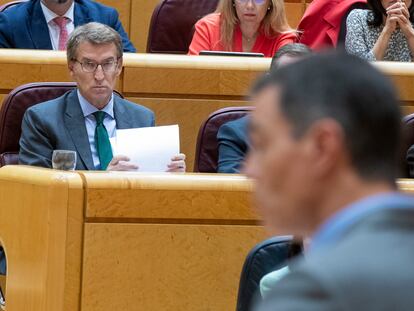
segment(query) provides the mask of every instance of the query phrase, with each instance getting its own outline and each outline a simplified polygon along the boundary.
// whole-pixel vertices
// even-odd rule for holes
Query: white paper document
[[[179,129],[178,125],[173,125],[169,126],[163,126],[128,129],[117,129],[116,133],[116,137],[110,139],[114,156],[117,155],[124,155],[129,157],[131,162],[138,165],[140,172],[165,172],[167,169],[167,165],[171,162],[171,158],[179,154]]]

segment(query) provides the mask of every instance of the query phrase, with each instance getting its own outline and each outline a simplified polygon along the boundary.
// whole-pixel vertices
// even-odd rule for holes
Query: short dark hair
[[[380,27],[383,22],[383,18],[384,14],[386,17],[386,10],[387,9],[382,6],[381,0],[367,0],[368,6],[372,11],[374,16],[373,15],[373,19],[368,18],[367,22],[369,26]],[[408,10],[409,10],[410,18],[409,18],[411,23],[414,23],[414,1],[413,0]]]
[[[390,81],[369,63],[355,56],[348,55],[343,52],[332,53],[311,56],[282,68],[263,77],[256,84],[253,90],[253,95],[268,87],[275,87],[279,89],[279,108],[282,113],[293,126],[293,137],[300,138],[315,121],[324,118],[331,118],[337,121],[343,129],[345,136],[345,142],[354,167],[360,176],[366,179],[385,179],[393,183],[398,173],[398,160],[401,135],[401,114],[396,92]]]
[[[270,69],[274,70],[278,68],[278,61],[281,56],[286,55],[293,57],[302,57],[307,56],[312,54],[312,50],[306,45],[301,43],[293,43],[282,46],[277,52],[276,52],[272,58]]]

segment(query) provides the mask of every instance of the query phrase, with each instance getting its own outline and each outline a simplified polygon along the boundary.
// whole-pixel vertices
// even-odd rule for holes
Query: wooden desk
[[[146,106],[155,112],[157,125],[180,124],[181,149],[187,156],[187,166],[190,171],[193,167],[196,139],[199,127],[211,112],[226,106],[240,106],[249,104],[246,98],[253,80],[270,67],[270,59],[250,58],[231,58],[200,56],[167,55],[147,54],[124,54],[124,67],[117,89],[122,92],[128,99]],[[0,49],[0,75],[8,78],[0,80],[0,100],[13,88],[25,83],[40,81],[68,81],[69,77],[67,72],[65,52],[61,52]],[[405,113],[414,112],[414,64],[409,63],[381,62],[374,65],[390,76],[395,83],[399,91]]]
[[[252,187],[251,183],[242,176],[179,174],[152,175],[124,173],[96,173],[82,172],[70,173],[20,166],[0,168],[0,240],[3,241],[8,260],[6,305],[8,310],[42,310],[46,311],[75,310],[191,310],[234,310],[235,306],[240,272],[246,254],[256,243],[265,238],[264,230],[258,223],[258,218],[250,209],[249,198]]]
[[[234,310],[240,271],[245,257],[250,248],[265,237],[263,229],[258,223],[258,218],[250,208],[249,197],[252,190],[252,183],[243,177],[234,175],[172,174],[154,175],[132,173],[66,172],[20,166],[7,166],[0,169],[0,239],[5,249],[8,261],[7,290],[6,297],[7,309],[15,311],[32,310],[52,311],[101,310],[146,310],[150,311],[173,310],[189,311],[214,310],[220,311]],[[398,185],[403,191],[414,194],[414,180],[399,180]]]

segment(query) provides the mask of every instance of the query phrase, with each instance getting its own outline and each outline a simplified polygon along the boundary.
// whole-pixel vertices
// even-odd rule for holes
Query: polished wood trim
[[[133,54],[127,53],[124,57],[124,66],[116,89],[133,101],[147,106],[155,112],[157,125],[179,124],[181,131],[181,151],[187,154],[187,164],[189,169],[193,168],[196,139],[199,127],[209,114],[217,109],[228,106],[248,105],[248,97],[253,81],[270,67],[270,59],[258,58],[171,55],[143,54]],[[32,50],[20,50],[0,49],[0,76],[8,78],[0,80],[0,98],[16,87],[25,83],[43,81],[70,81],[64,52]],[[387,74],[396,85],[405,113],[414,112],[414,64],[408,63],[386,62],[378,62],[372,64]]]
[[[414,63],[400,62],[390,62],[383,61],[379,62],[372,62],[372,64],[380,70],[387,75],[394,76],[407,76],[411,77],[414,76]]]
[[[32,64],[39,65],[37,64],[48,65],[66,65],[66,52],[62,51],[37,50],[17,49],[8,49],[0,48],[0,63],[25,64]]]
[[[196,311],[210,310],[223,311],[235,310],[240,272],[246,255],[250,248],[265,237],[264,229],[258,226],[212,225],[189,225],[126,224],[122,223],[106,224],[93,224],[85,224],[85,253],[84,257],[85,267],[83,274],[84,283],[82,301],[82,310],[139,310],[158,311],[165,310]]]
[[[252,225],[257,223],[259,219],[250,207],[250,193],[253,185],[244,176],[210,174],[145,174],[135,173],[97,174],[93,172],[81,172],[88,184],[86,195],[86,221],[93,222],[95,218],[99,222],[106,218],[110,218],[122,221],[127,218],[129,222],[139,222],[172,223],[176,222],[185,223],[196,221],[197,223],[238,224]]]
[[[10,310],[58,311],[111,309],[136,310],[137,300],[142,309],[155,311],[168,309],[191,310],[212,309],[222,311],[235,308],[239,274],[245,257],[251,247],[266,237],[256,215],[250,210],[249,197],[254,185],[243,176],[232,175],[174,174],[148,174],[109,172],[67,172],[23,166],[7,166],[0,169],[0,238],[7,252],[8,266],[6,303]],[[106,218],[87,217],[91,211]],[[166,215],[170,217],[171,222],[165,222]]]
[[[401,179],[397,180],[397,185],[399,190],[408,194],[410,194],[414,195],[414,179]]]
[[[189,311],[213,310],[222,311],[235,308],[239,274],[245,257],[250,248],[266,236],[263,227],[258,224],[260,219],[250,207],[250,195],[254,189],[254,182],[240,175],[200,174],[148,174],[112,172],[67,172],[23,166],[7,166],[0,169],[0,240],[5,247],[8,259],[7,291],[6,298],[8,310],[58,311],[119,309],[126,310],[135,310],[138,303],[143,310],[155,311],[167,309]],[[402,191],[414,194],[414,179],[401,179],[396,182]]]
[[[262,72],[267,70],[270,66],[270,58],[223,57],[215,56],[190,56],[184,55],[162,54],[128,53],[124,53],[124,67],[135,68],[184,69],[198,70],[196,69],[211,70],[259,71]],[[0,49],[0,63],[7,64],[62,65],[66,65],[66,53],[61,51],[32,50],[18,49]],[[387,75],[396,76],[414,76],[414,63],[390,62],[373,62],[372,64]]]
[[[80,176],[76,173],[70,173],[20,166],[7,166],[0,169],[0,199],[2,203],[0,207],[0,236],[7,255],[7,261],[6,306],[7,310],[31,310],[36,311],[79,310],[80,296],[81,245],[82,225],[79,221],[79,215],[83,215],[83,190]]]

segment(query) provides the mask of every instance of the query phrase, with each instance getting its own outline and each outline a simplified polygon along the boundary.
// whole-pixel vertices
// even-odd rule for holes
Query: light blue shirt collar
[[[347,230],[359,221],[370,214],[383,210],[396,208],[400,209],[403,208],[414,209],[414,197],[409,195],[404,194],[397,192],[389,192],[386,193],[370,196],[354,203],[349,205],[334,215],[323,224],[313,237],[309,250],[310,251],[334,244],[336,242],[344,235],[345,235]]]
[[[99,111],[96,107],[89,103],[81,94],[78,88],[77,93],[79,101],[84,117],[87,117],[97,111]],[[107,105],[101,110],[100,111],[103,111],[114,119],[114,113],[113,108],[114,102],[114,98],[113,93]]]

